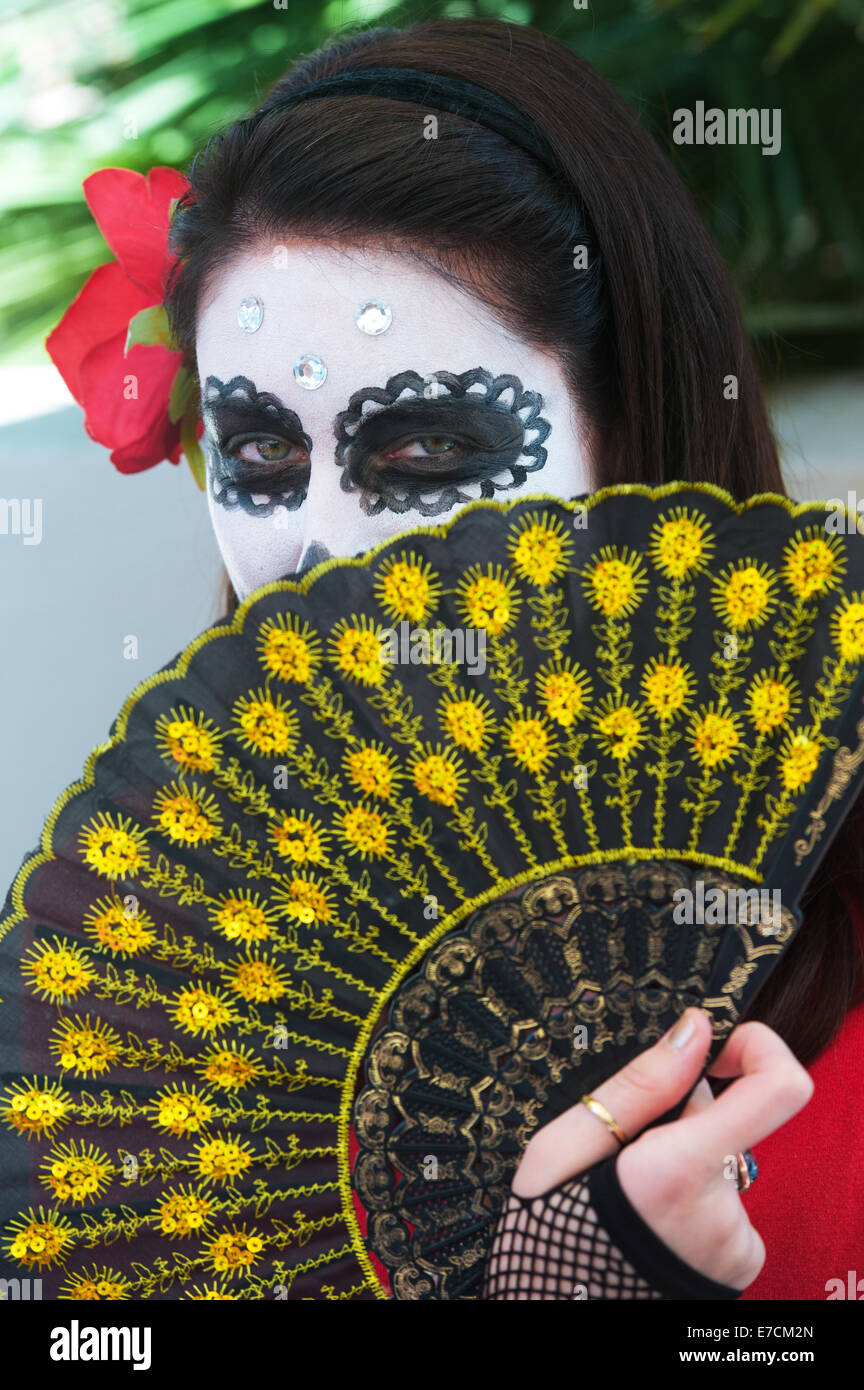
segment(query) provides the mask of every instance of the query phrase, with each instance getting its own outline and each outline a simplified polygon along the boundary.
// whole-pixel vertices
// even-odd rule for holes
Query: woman
[[[253,117],[228,128],[199,157],[172,224],[179,265],[166,298],[174,334],[200,378],[208,504],[235,596],[331,556],[352,556],[428,517],[441,521],[473,499],[545,492],[567,497],[615,482],[710,480],[738,496],[783,489],[777,454],[731,287],[697,215],[671,167],[614,91],[567,49],[535,31],[495,22],[455,21],[367,33],[335,44],[292,68]],[[805,924],[746,1022],[731,1037],[712,1074],[730,1083],[718,1100],[698,1078],[711,1036],[706,1014],[688,1009],[669,1036],[595,1090],[593,1107],[578,1105],[533,1135],[513,1182],[517,1200],[549,1193],[624,1148],[617,1169],[620,1201],[667,1255],[696,1297],[823,1297],[828,1279],[845,1275],[864,1222],[860,1200],[844,1237],[795,1159],[817,1141],[822,1197],[833,1163],[848,1199],[850,1158],[864,1127],[859,1109],[843,1100],[862,1026],[861,918],[853,890],[862,874],[860,817],[851,818],[811,892]],[[757,1142],[766,1177],[743,1202],[724,1160]],[[487,1297],[556,1297],[539,1256],[522,1269],[531,1291],[490,1280]],[[652,1277],[636,1263],[627,1293],[598,1277],[590,1296],[657,1297]],[[398,68],[395,74],[353,86],[347,74]],[[647,1128],[690,1095],[680,1120]],[[505,1239],[496,1249],[497,1270],[514,1258]],[[584,1207],[573,1228],[597,1223]],[[310,83],[339,79],[310,95]]]

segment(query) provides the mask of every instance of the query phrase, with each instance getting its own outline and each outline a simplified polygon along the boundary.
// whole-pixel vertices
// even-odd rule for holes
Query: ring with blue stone
[[[739,1192],[746,1191],[752,1184],[758,1176],[758,1166],[752,1151],[748,1149],[741,1153],[737,1153],[737,1163],[738,1171],[736,1185]]]

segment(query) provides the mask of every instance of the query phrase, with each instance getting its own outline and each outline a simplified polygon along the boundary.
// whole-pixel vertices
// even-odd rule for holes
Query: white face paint
[[[203,299],[197,327],[197,354],[204,409],[210,514],[226,567],[241,599],[255,588],[332,556],[351,557],[410,527],[443,523],[471,500],[546,493],[566,498],[590,489],[586,423],[579,418],[557,358],[514,337],[476,297],[454,288],[436,274],[392,253],[321,247],[311,242],[296,241],[244,254],[214,276]],[[393,313],[391,327],[372,337],[356,326],[357,308],[368,299],[385,303]],[[308,354],[326,365],[324,384],[311,391],[296,382],[293,365]],[[240,302],[255,297],[264,305],[261,327],[249,334],[237,324]]]

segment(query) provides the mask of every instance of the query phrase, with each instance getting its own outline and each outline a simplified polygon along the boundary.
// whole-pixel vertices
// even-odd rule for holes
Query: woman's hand
[[[716,1100],[706,1080],[701,1080],[678,1120],[641,1133],[645,1126],[666,1112],[690,1090],[701,1071],[712,1038],[709,1015],[690,1007],[663,1038],[592,1092],[632,1141],[623,1148],[617,1166],[618,1179],[628,1199],[657,1237],[687,1264],[719,1283],[742,1290],[756,1278],[765,1260],[764,1243],[751,1225],[737,1189],[734,1156],[772,1133],[803,1107],[812,1095],[813,1081],[778,1035],[760,1022],[744,1023],[734,1030],[708,1074],[720,1078],[738,1077]],[[542,1194],[619,1150],[620,1146],[602,1122],[581,1103],[567,1110],[532,1136],[513,1181],[513,1191],[524,1198]]]

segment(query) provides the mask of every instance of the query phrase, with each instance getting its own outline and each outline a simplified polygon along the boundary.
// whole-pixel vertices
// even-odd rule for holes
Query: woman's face
[[[555,356],[514,337],[479,300],[402,256],[294,242],[243,254],[212,278],[198,317],[197,353],[202,395],[210,513],[224,562],[241,599],[257,587],[332,557],[353,557],[392,535],[419,525],[441,524],[472,500],[544,493],[567,497],[589,490],[587,435]],[[391,325],[375,336],[357,326],[358,309],[369,300],[388,308]],[[248,332],[237,321],[240,304],[251,299],[261,302],[260,327]],[[361,321],[375,328],[389,316],[373,309]]]

